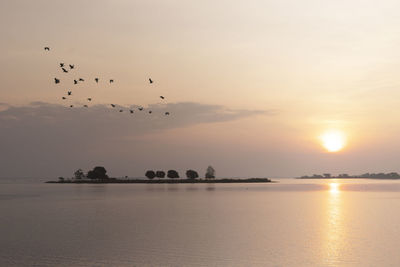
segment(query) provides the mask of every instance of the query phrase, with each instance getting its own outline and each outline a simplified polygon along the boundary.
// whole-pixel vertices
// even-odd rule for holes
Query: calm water
[[[354,180],[310,180],[276,179],[279,183],[260,184],[170,185],[79,185],[43,184],[37,181],[2,179],[0,183],[0,266],[400,266],[400,181]]]

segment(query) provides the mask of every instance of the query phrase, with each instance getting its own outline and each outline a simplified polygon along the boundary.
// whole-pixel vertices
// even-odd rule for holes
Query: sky
[[[397,156],[400,150],[399,128],[400,20],[400,2],[392,0],[374,1],[338,0],[334,1],[306,0],[237,1],[117,0],[113,1],[3,0],[0,5],[0,177],[70,177],[78,167],[86,171],[98,165],[105,166],[111,176],[142,176],[147,169],[160,170],[176,169],[183,175],[186,169],[195,169],[203,176],[208,165],[213,165],[218,177],[290,177],[323,172],[357,174],[367,172],[383,172],[400,171]],[[330,152],[322,146],[320,136],[329,131],[339,131],[346,139],[341,151]],[[111,109],[110,102],[123,108],[143,106],[154,111],[153,115],[136,112],[132,115]],[[61,62],[75,64],[75,69],[66,75],[57,66]],[[87,97],[94,98],[88,109],[82,107]],[[73,85],[72,80],[79,77],[87,79],[84,83]],[[65,101],[61,99],[69,89],[74,95]],[[59,85],[54,84],[54,76],[62,79]],[[111,85],[105,82],[112,77],[116,81]],[[49,52],[43,50],[44,45],[52,48]],[[163,116],[164,111],[170,111],[171,116]],[[99,85],[92,80],[100,76]],[[149,76],[156,82],[149,85]]]

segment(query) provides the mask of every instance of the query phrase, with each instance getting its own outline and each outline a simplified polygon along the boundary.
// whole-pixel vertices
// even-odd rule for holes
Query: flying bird
[[[116,106],[115,104],[111,104],[111,105],[114,109]]]
[[[62,66],[62,69],[64,73],[68,73],[68,71],[64,68]]]
[[[67,97],[62,97],[63,100],[67,99],[65,98]]]
[[[74,79],[74,84],[78,84],[78,81]]]
[[[74,69],[74,65],[73,64],[69,64],[70,69]]]
[[[64,63],[60,63],[60,66],[61,68],[64,67]]]
[[[88,101],[91,101],[93,99],[91,98],[87,98]]]
[[[50,48],[48,47],[44,47],[45,52],[46,51],[50,51]]]
[[[165,97],[164,96],[160,96],[161,99],[165,99]]]
[[[60,80],[56,78],[54,78],[55,82],[55,84],[61,83],[60,82]]]
[[[85,80],[82,78],[78,78],[80,79],[78,80],[83,82]]]
[[[95,78],[95,82],[98,83],[99,79],[100,78]]]
[[[110,84],[114,82],[114,81],[115,80],[111,79],[109,80]]]
[[[69,96],[72,95],[72,91],[68,91],[68,94]]]
[[[165,112],[165,115],[170,115],[170,113],[169,112]]]
[[[154,83],[153,82],[153,81],[150,77],[149,80],[150,84]]]

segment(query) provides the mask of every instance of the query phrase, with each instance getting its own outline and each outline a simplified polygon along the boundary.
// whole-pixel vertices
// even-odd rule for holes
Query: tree
[[[107,179],[109,178],[108,175],[106,175],[107,172],[105,168],[101,166],[97,166],[92,170],[88,172],[87,177],[90,179]]]
[[[214,179],[215,177],[215,170],[212,166],[208,166],[208,167],[206,171],[205,178],[210,179]]]
[[[163,171],[157,171],[156,173],[156,177],[159,178],[164,178],[165,176],[165,172]]]
[[[84,171],[83,173],[82,169],[79,169],[75,171],[74,174],[74,178],[79,180],[85,178]]]
[[[192,170],[187,170],[186,173],[186,177],[189,179],[195,179],[199,177],[198,173],[196,171]]]
[[[167,175],[168,178],[173,178],[171,179],[175,178],[179,178],[179,175],[177,171],[173,170],[168,170]]]
[[[329,173],[325,173],[322,175],[326,178],[331,178],[331,174]]]
[[[148,170],[145,174],[145,176],[149,179],[153,179],[156,175],[156,173],[152,170]]]

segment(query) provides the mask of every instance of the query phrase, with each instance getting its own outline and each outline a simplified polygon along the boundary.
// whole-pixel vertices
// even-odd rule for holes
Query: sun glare
[[[336,130],[332,130],[324,133],[321,137],[322,144],[325,149],[329,152],[337,152],[341,150],[342,150],[346,143],[345,136],[342,132]]]

